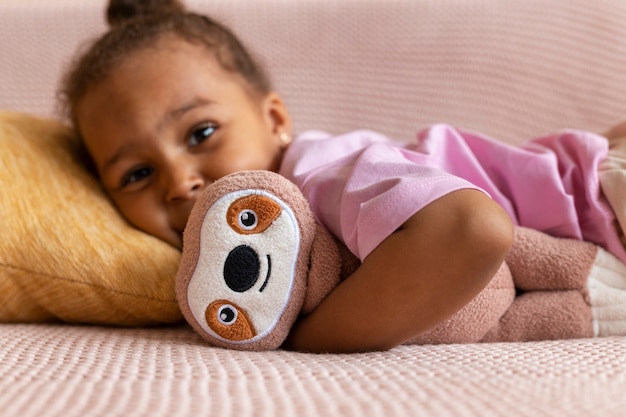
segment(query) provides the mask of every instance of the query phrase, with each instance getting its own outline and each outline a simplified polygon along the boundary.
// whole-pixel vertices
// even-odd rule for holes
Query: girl
[[[300,320],[294,327],[285,346],[297,350],[341,352],[388,349],[406,341],[454,314],[484,287],[501,264],[511,244],[513,224],[519,224],[561,236],[590,240],[606,247],[624,260],[626,256],[613,223],[615,216],[599,190],[599,165],[607,161],[608,143],[604,137],[575,131],[539,140],[523,148],[515,148],[439,125],[422,133],[417,144],[396,143],[374,132],[357,132],[334,138],[319,132],[303,133],[293,144],[289,112],[263,72],[230,30],[206,17],[186,12],[176,1],[111,1],[108,11],[112,28],[78,59],[67,75],[62,90],[68,114],[85,144],[101,182],[121,213],[135,226],[181,249],[183,229],[197,196],[215,179],[243,169],[275,170],[295,182],[303,192],[318,220],[339,238],[363,261],[359,269],[335,289],[314,312]],[[527,197],[541,189],[542,200]]]

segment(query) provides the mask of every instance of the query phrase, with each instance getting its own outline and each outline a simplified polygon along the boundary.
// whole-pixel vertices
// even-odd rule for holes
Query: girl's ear
[[[287,109],[287,108],[282,99],[277,93],[272,92],[265,97],[263,104],[264,114],[272,135],[274,135],[281,143],[285,143],[285,137],[291,138],[292,130],[291,118]]]

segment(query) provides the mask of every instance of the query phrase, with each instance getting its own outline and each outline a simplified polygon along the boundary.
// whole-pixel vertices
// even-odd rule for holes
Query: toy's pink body
[[[592,316],[586,286],[589,274],[594,263],[598,249],[595,245],[577,240],[555,238],[530,229],[516,228],[514,244],[506,260],[494,278],[476,298],[450,319],[428,332],[414,339],[413,343],[452,343],[547,340],[589,337],[593,336]]]

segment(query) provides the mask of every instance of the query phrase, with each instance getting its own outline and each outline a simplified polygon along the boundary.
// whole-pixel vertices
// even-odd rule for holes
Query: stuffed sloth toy
[[[220,179],[206,189],[192,210],[184,236],[184,247],[176,285],[177,298],[183,314],[192,327],[212,345],[241,350],[267,350],[279,348],[298,316],[310,313],[338,283],[360,265],[355,257],[316,222],[305,199],[295,185],[278,174],[265,171],[244,171]],[[516,228],[513,246],[506,260],[486,288],[454,316],[408,342],[421,344],[540,340],[587,337],[602,334],[603,324],[614,322],[613,317],[602,317],[602,299],[614,299],[614,293],[604,296],[606,283],[626,270],[622,263],[599,247],[583,241],[555,238],[530,229]],[[620,311],[607,314],[624,314]]]

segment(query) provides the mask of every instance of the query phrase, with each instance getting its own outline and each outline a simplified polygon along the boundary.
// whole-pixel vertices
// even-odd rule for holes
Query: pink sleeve
[[[318,132],[305,135],[293,144],[285,158],[280,172],[296,183],[303,192],[318,220],[346,244],[349,249],[362,260],[412,215],[433,201],[455,190],[477,187],[466,181],[436,168],[416,164],[406,158],[406,150],[383,136],[367,131],[360,131],[333,138]]]

